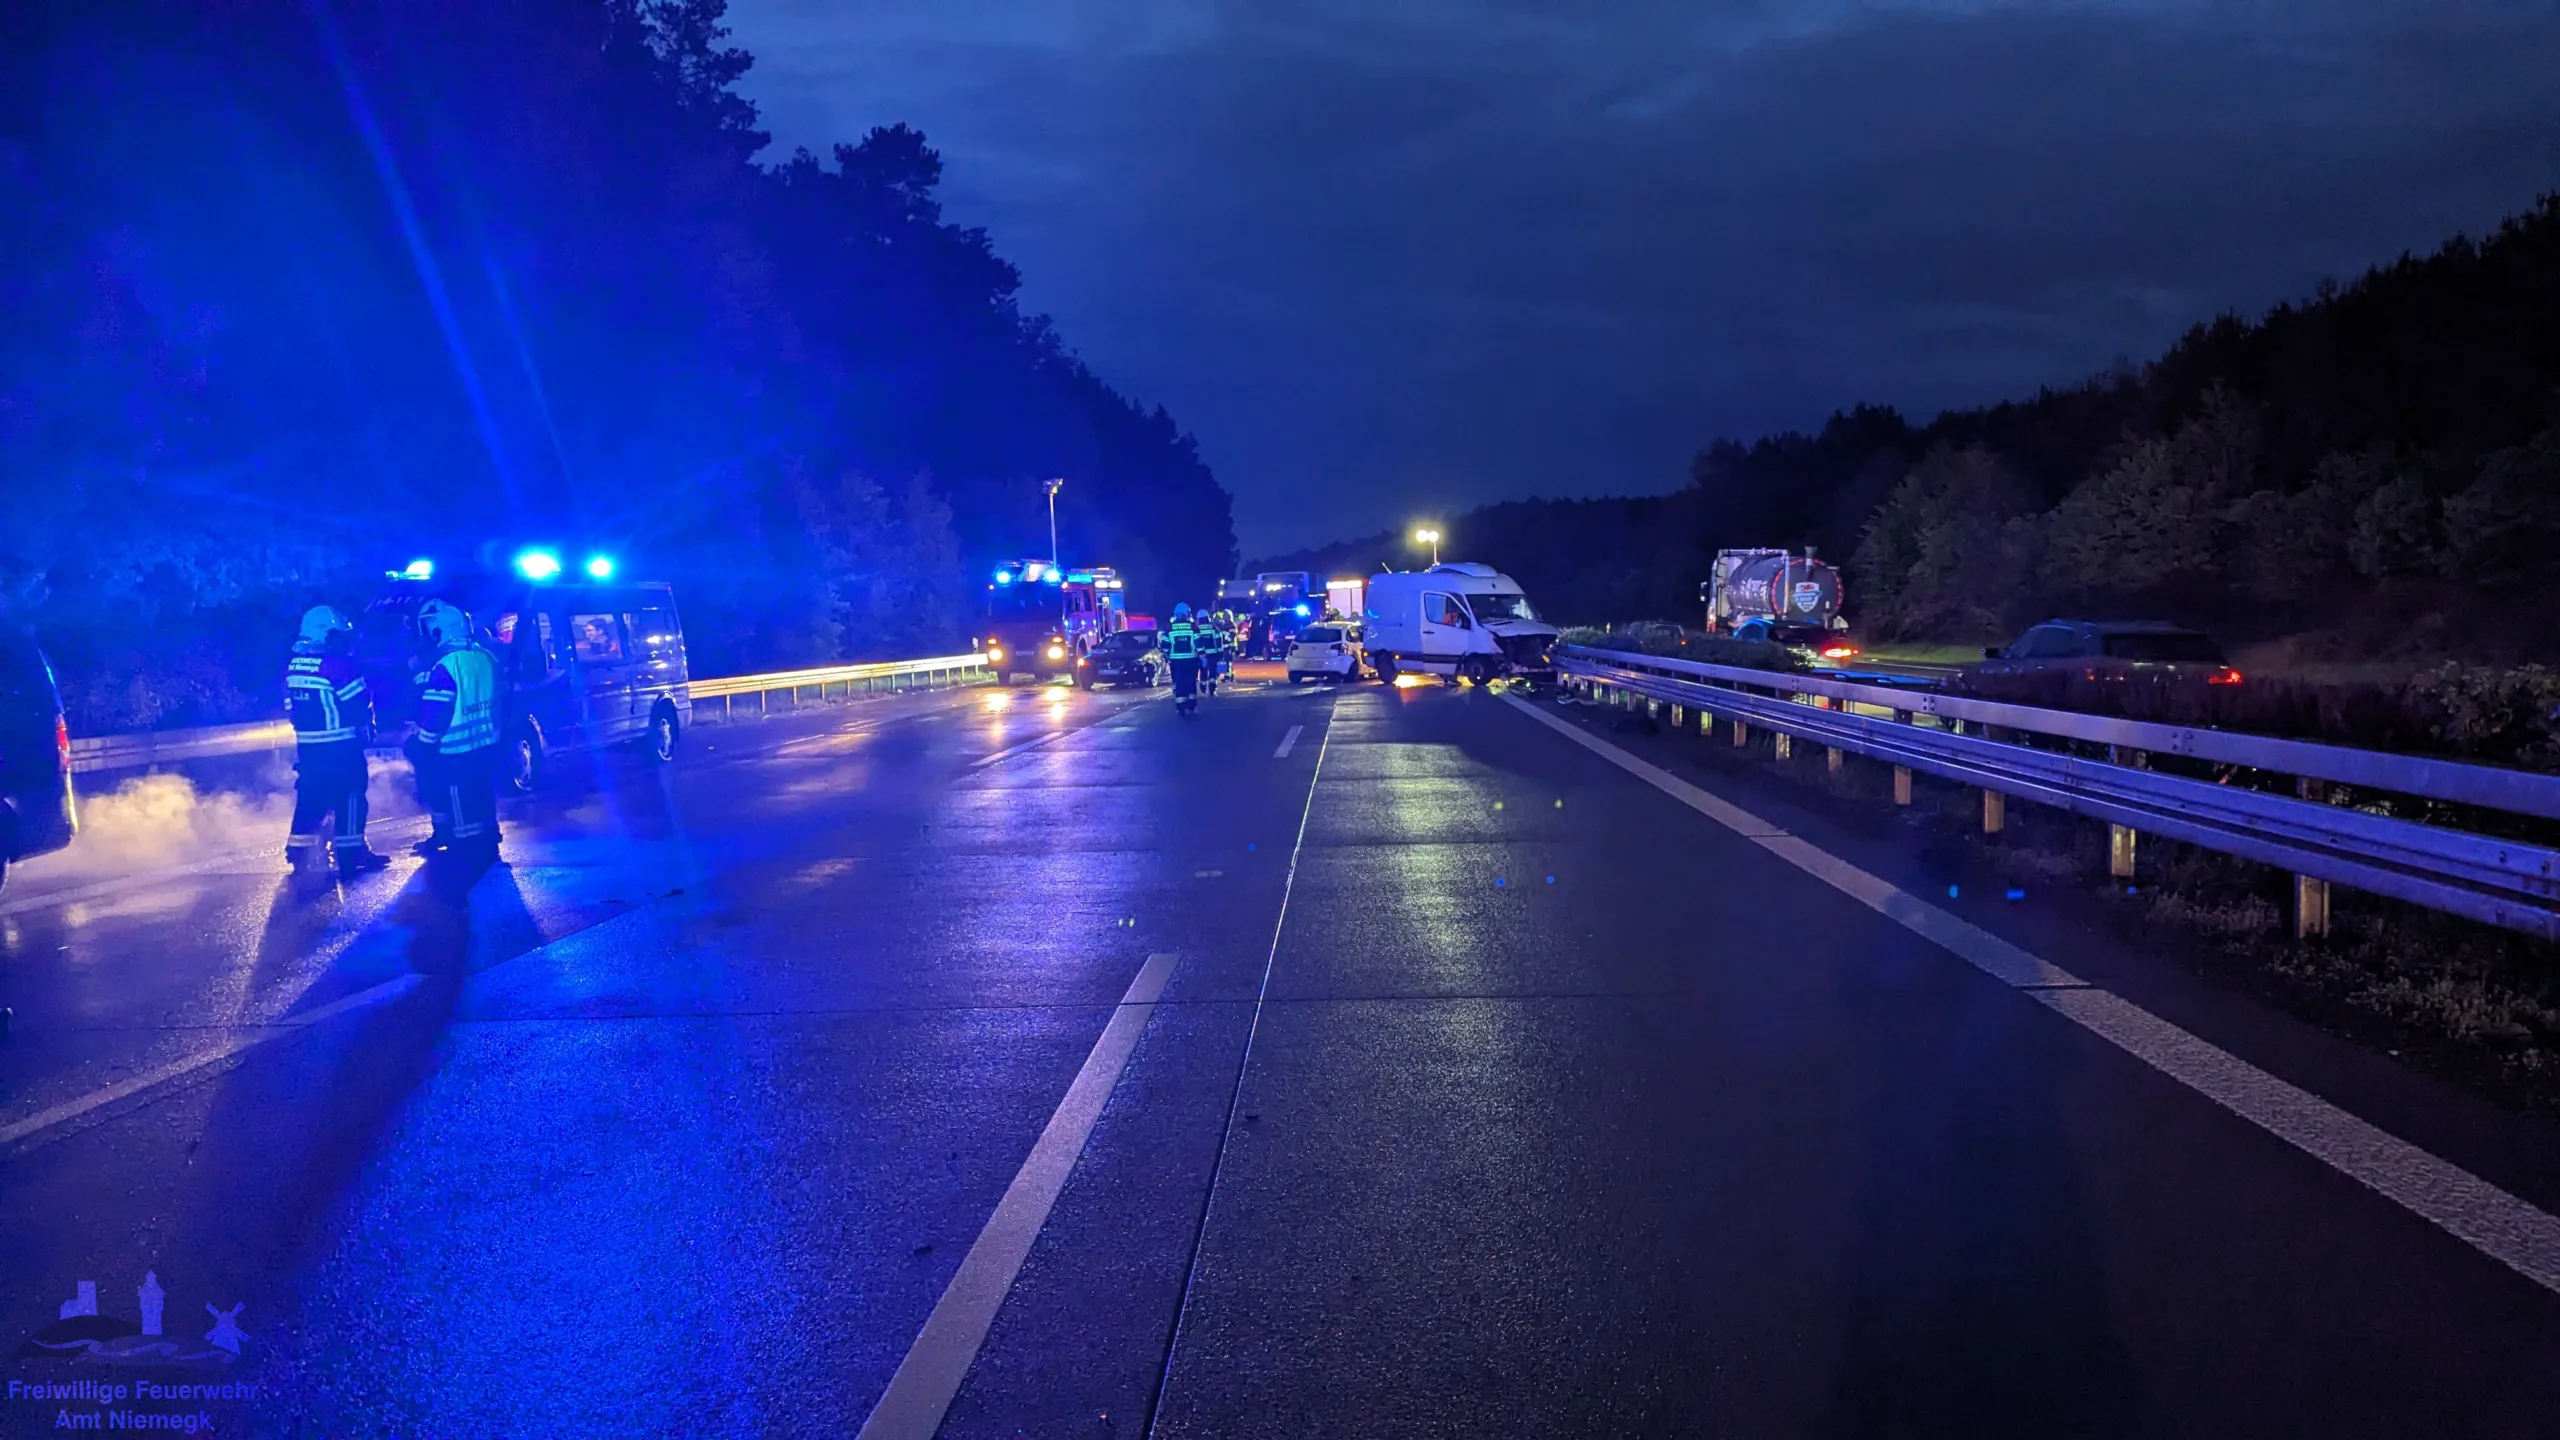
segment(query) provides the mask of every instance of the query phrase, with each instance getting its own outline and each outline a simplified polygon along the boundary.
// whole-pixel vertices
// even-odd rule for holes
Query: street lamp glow
[[[1433,565],[1437,566],[1440,562],[1439,544],[1443,536],[1439,529],[1432,527],[1417,528],[1414,534],[1415,543],[1419,545],[1427,545],[1431,548]]]

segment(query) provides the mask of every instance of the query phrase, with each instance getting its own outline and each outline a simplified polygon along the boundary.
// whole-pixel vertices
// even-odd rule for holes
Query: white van
[[[1386,572],[1367,577],[1364,611],[1366,655],[1382,679],[1392,682],[1400,671],[1416,671],[1485,681],[1504,674],[1551,677],[1556,629],[1540,621],[1518,584],[1486,564],[1459,561],[1416,572]]]

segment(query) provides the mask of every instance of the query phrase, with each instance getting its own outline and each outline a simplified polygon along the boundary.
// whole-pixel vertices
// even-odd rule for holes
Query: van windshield
[[[1466,595],[1466,602],[1479,622],[1500,621],[1537,621],[1539,619],[1524,595],[1471,592]]]

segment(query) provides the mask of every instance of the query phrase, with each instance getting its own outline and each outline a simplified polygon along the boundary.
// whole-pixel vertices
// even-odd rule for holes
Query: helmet
[[[300,621],[298,638],[300,643],[317,648],[325,645],[331,636],[346,633],[353,629],[352,622],[341,612],[331,606],[321,605],[308,609]]]
[[[1192,614],[1190,606],[1186,603],[1178,602],[1174,608],[1173,616],[1178,619],[1187,618]]]
[[[453,649],[468,645],[472,639],[471,617],[459,607],[440,600],[430,600],[420,607],[416,621],[419,631],[440,648]]]

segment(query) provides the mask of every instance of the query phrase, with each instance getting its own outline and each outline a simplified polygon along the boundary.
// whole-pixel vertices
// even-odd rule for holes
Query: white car
[[[1323,624],[1304,627],[1293,639],[1285,659],[1289,681],[1293,686],[1309,679],[1343,680],[1356,679],[1360,672],[1357,637],[1341,625]]]

